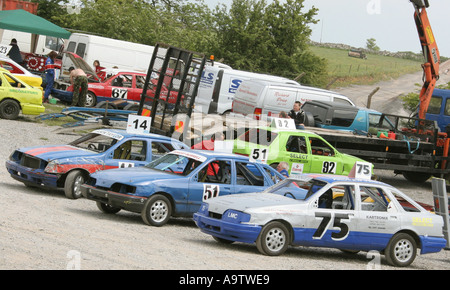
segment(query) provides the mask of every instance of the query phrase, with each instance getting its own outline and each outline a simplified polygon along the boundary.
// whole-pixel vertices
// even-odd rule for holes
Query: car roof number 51
[[[145,134],[149,134],[150,133],[151,121],[151,117],[136,115],[131,115],[131,113],[128,117],[127,127],[126,131],[129,133]]]

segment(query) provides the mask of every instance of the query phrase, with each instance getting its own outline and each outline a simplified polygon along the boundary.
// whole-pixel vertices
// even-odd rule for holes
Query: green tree
[[[276,0],[269,5],[263,0],[234,0],[229,10],[225,5],[215,7],[215,30],[216,40],[209,49],[219,58],[222,58],[234,68],[294,78],[301,73],[306,73],[300,82],[315,85],[324,85],[325,78],[320,76],[325,74],[326,64],[324,60],[313,55],[308,49],[308,43],[311,32],[309,24],[317,22],[312,18],[316,15],[317,9],[313,8],[303,13],[303,0],[288,0],[282,4]]]
[[[366,44],[366,48],[373,51],[379,51],[380,49],[376,44],[376,39],[372,38],[368,39],[367,38]]]

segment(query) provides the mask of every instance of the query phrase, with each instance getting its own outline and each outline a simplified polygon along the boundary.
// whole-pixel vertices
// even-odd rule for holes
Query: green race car
[[[327,174],[348,175],[354,166],[356,162],[366,163],[364,160],[347,154],[340,153],[319,135],[305,130],[281,130],[270,127],[260,127],[250,129],[238,137],[234,142],[233,153],[246,155],[255,160],[265,162],[275,168],[284,162],[289,175],[305,173],[316,173]],[[373,166],[370,165],[370,173]],[[284,166],[279,166],[280,169]]]

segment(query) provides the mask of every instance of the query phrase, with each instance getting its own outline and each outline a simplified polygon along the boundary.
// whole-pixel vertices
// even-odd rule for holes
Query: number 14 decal
[[[322,218],[322,220],[313,236],[313,239],[321,239],[325,233],[330,227],[331,221],[334,220],[333,224],[331,227],[339,229],[341,231],[331,233],[331,238],[334,240],[343,240],[347,237],[349,233],[349,229],[346,223],[341,222],[342,219],[349,219],[350,214],[344,213],[319,212],[318,212],[315,212],[315,218]]]

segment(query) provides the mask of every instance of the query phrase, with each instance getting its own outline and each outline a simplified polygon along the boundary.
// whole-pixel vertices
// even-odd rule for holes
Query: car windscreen
[[[73,141],[69,145],[79,148],[96,152],[103,152],[105,151],[115,144],[116,144],[119,139],[113,137],[113,135],[110,136],[97,133],[90,133]]]
[[[146,168],[155,169],[153,170],[163,171],[179,175],[186,176],[194,170],[204,162],[202,162],[185,156],[169,153],[145,165]]]
[[[299,200],[304,200],[308,197],[308,190],[311,188],[312,182],[311,180],[302,180],[290,179],[286,179],[277,184],[272,186],[265,190],[265,192],[282,195],[288,197],[293,198]]]
[[[278,135],[278,133],[259,128],[254,128],[245,132],[245,133],[238,137],[239,140],[247,142],[261,145],[265,146],[269,146],[276,138]]]

